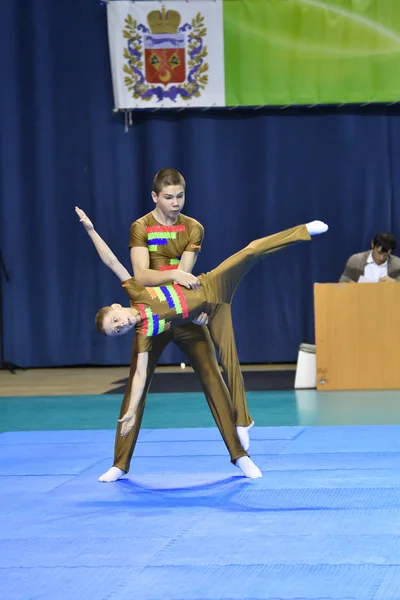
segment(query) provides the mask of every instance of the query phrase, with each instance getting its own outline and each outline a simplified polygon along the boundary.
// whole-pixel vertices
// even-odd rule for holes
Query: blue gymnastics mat
[[[263,479],[250,481],[242,477],[240,471],[232,465],[216,428],[142,430],[129,475],[114,484],[100,484],[96,478],[111,465],[114,431],[44,431],[0,433],[0,598],[7,600],[334,600],[400,600],[400,425],[376,426],[296,427],[255,427],[252,431],[251,456],[263,472]]]

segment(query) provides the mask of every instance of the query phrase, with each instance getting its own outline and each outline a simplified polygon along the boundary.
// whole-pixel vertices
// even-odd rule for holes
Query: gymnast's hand
[[[79,217],[83,225],[87,232],[88,231],[95,229],[94,228],[93,224],[87,216],[84,211],[77,207],[75,207],[75,211]]]
[[[132,410],[128,410],[125,414],[120,420],[119,418],[119,423],[122,423],[120,434],[122,437],[126,435],[130,432],[134,425],[136,419],[136,415]]]
[[[209,320],[209,318],[207,314],[203,312],[201,314],[196,317],[197,318],[193,320],[193,323],[197,325],[207,325]]]
[[[197,291],[200,287],[200,283],[199,279],[192,274],[178,269],[173,272],[174,281],[178,284],[192,290]]]

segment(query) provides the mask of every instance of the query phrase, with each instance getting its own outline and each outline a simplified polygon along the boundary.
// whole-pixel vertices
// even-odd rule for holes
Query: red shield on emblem
[[[167,34],[146,34],[144,39],[145,57],[145,72],[147,82],[153,84],[160,83],[164,85],[175,83],[182,83],[186,77],[185,54],[185,34]]]

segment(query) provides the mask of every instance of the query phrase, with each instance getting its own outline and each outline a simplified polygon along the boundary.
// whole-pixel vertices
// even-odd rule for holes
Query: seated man
[[[348,260],[344,272],[340,278],[339,282],[391,282],[400,280],[400,258],[392,255],[397,246],[397,242],[395,236],[390,233],[378,233],[372,241],[370,250],[352,255]]]
[[[227,259],[209,273],[199,276],[200,288],[195,290],[182,287],[177,284],[155,287],[144,287],[135,281],[94,229],[93,225],[84,212],[76,207],[76,212],[92,240],[101,259],[115,274],[120,280],[130,299],[130,308],[124,308],[117,304],[100,309],[96,316],[96,325],[100,332],[106,335],[115,336],[125,334],[135,326],[139,350],[136,370],[133,379],[128,410],[119,421],[123,424],[120,433],[121,437],[127,435],[135,424],[140,400],[142,396],[146,380],[148,368],[152,361],[151,338],[183,323],[192,321],[202,313],[209,315],[208,326],[212,340],[219,347],[224,346],[219,322],[220,314],[219,307],[223,304],[231,304],[236,288],[244,276],[267,254],[297,242],[311,240],[310,236],[325,232],[329,228],[324,223],[317,221],[290,229],[252,242],[245,248]],[[232,413],[230,420],[223,424],[219,424],[221,433],[230,453],[231,461],[241,469],[245,476],[252,478],[260,477],[261,473],[251,460],[241,444],[237,435]],[[227,405],[232,406],[228,399]]]

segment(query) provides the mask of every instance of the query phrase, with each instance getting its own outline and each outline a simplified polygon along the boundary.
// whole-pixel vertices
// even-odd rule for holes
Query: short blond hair
[[[102,335],[106,335],[104,327],[104,321],[107,314],[112,310],[112,306],[105,306],[107,307],[102,307],[97,313],[95,317],[95,324],[97,329]]]

